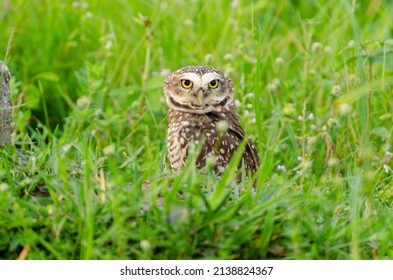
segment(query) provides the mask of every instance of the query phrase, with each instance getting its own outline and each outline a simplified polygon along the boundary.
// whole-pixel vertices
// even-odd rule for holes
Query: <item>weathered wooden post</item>
[[[10,73],[6,65],[0,60],[0,147],[5,146],[11,143],[11,134],[13,130],[12,125],[12,106],[10,92]]]

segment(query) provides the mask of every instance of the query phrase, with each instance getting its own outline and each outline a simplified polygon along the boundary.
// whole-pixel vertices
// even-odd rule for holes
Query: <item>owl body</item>
[[[216,68],[204,66],[189,66],[180,69],[171,74],[164,83],[164,91],[169,108],[168,117],[168,149],[171,168],[177,171],[184,166],[187,159],[190,143],[197,145],[203,140],[201,151],[196,160],[196,167],[203,168],[210,157],[215,164],[214,168],[217,174],[222,174],[237,148],[246,136],[244,131],[239,122],[239,117],[233,102],[233,85],[231,80],[222,72]],[[259,160],[256,149],[251,140],[248,139],[242,157],[242,162],[248,171],[255,172],[259,165]]]

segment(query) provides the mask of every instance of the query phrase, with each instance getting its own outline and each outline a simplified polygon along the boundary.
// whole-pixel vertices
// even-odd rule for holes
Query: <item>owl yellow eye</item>
[[[208,83],[209,88],[213,89],[217,88],[219,84],[219,80],[213,80]]]
[[[188,80],[181,80],[181,84],[183,88],[188,89],[192,87],[193,85],[192,81]]]

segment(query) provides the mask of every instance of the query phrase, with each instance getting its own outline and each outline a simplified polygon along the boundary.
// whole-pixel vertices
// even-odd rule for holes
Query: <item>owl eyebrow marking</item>
[[[181,79],[186,79],[191,80],[195,84],[199,84],[201,83],[201,79],[200,76],[195,73],[186,73],[182,75],[181,74]]]
[[[212,72],[214,73],[207,73],[203,75],[201,81],[203,85],[204,83],[204,85],[212,81],[213,80],[222,80],[219,78],[221,78],[219,74]]]

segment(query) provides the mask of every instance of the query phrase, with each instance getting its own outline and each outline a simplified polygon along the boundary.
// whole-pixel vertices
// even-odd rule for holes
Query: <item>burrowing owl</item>
[[[169,109],[168,118],[168,148],[171,168],[177,170],[183,167],[187,159],[189,144],[193,141],[197,146],[203,138],[204,142],[201,151],[197,158],[196,165],[199,169],[205,166],[207,157],[213,157],[215,161],[215,173],[222,174],[238,146],[245,137],[245,133],[239,122],[239,117],[233,102],[234,89],[231,79],[221,71],[215,68],[207,66],[186,66],[172,73],[164,82],[163,88]],[[249,139],[242,156],[242,161],[248,171],[255,172],[259,165],[259,159],[255,146]]]

